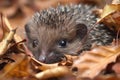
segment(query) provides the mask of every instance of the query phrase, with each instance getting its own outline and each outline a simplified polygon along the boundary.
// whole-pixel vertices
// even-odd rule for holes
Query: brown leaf
[[[0,48],[0,55],[1,57],[4,53],[5,55],[5,53],[9,47],[7,47],[11,45],[10,42],[10,41],[14,39],[16,43],[22,41],[22,39],[19,35],[15,34],[16,30],[16,29],[13,28],[10,24],[7,18],[1,14],[1,25],[0,25],[2,29],[1,36],[2,34],[2,40],[1,38],[2,42],[1,40],[0,45],[2,45]],[[23,43],[22,44],[23,46]],[[19,48],[19,47],[18,46],[18,48]]]
[[[115,72],[115,73],[120,74],[120,63],[116,63],[112,68]]]
[[[93,79],[91,80],[120,80],[120,76],[118,77],[115,75],[111,75],[113,74],[109,75],[100,75],[96,77]]]
[[[10,42],[13,38],[15,33],[15,30],[14,30],[10,31],[10,32],[6,38],[1,41],[3,42],[0,42],[0,45],[2,45],[0,48],[0,56],[1,56],[7,51],[8,47],[8,46]]]
[[[5,20],[5,18],[1,12],[0,14],[0,41],[2,41],[6,36],[7,34],[8,36],[9,31],[10,31],[7,26]]]
[[[58,67],[58,63],[51,64],[47,64],[40,62],[33,57],[31,57],[32,62],[34,66],[35,67],[40,70],[46,70]]]
[[[65,54],[66,58],[63,58],[61,62],[58,63],[59,66],[72,66],[74,60],[78,58],[78,56],[66,55]]]
[[[5,55],[6,50],[7,52],[8,46],[10,42],[14,37],[16,30],[17,29],[13,29],[10,25],[6,17],[4,16],[2,15],[4,14],[0,14],[1,16],[1,22],[0,26],[2,30],[1,35],[2,36],[1,39],[0,45],[2,45],[0,48],[0,55],[1,57],[4,53]]]
[[[0,42],[3,38],[3,30],[0,26]]]
[[[21,77],[22,78],[30,75],[31,73],[30,66],[29,65],[30,61],[29,63],[30,59],[25,55],[21,54],[17,55],[15,55],[14,54],[13,59],[16,61],[12,63],[6,65],[2,71],[1,75],[0,76],[0,80],[4,78],[5,76],[7,80],[8,77],[8,79],[10,78]]]
[[[120,0],[113,0],[112,3],[113,4],[120,4]]]
[[[78,78],[82,77],[86,77],[93,78],[101,72],[101,70],[103,70],[107,65],[108,64],[115,61],[118,55],[120,55],[120,46],[118,45],[114,45],[114,44],[110,46],[98,46],[94,47],[91,51],[87,51],[83,52],[81,56],[79,56],[79,59],[74,61],[74,63],[72,67],[72,70],[76,73],[74,74],[78,75]]]
[[[71,74],[71,73],[68,68],[64,66],[65,67],[61,66],[63,67],[58,67],[46,70],[42,72],[36,74],[35,77],[41,80],[53,77],[58,77],[67,75]]]
[[[100,20],[99,18],[98,22],[104,22],[106,24],[112,29],[114,25],[115,30],[118,31],[120,27],[120,4],[109,4],[111,5],[106,5],[103,10],[100,16]]]

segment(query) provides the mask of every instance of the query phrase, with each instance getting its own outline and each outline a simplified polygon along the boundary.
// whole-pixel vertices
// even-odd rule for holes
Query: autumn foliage
[[[33,6],[28,0],[17,0],[19,1],[14,0],[10,0],[11,2],[11,6],[9,10],[5,9],[6,10],[2,10],[4,9],[3,5],[6,6],[4,0],[0,0],[0,7],[1,11],[0,16],[0,63],[0,80],[44,80],[51,79],[68,80],[120,80],[120,42],[119,38],[120,34],[120,1],[118,0],[114,0],[108,4],[102,5],[103,1],[95,0],[88,1],[88,2],[84,0],[69,0],[71,1],[63,0],[55,0],[51,1],[47,0],[30,0],[34,2]],[[52,64],[48,64],[42,63],[38,61],[33,57],[31,52],[27,47],[25,44],[26,41],[23,33],[19,34],[19,30],[20,31],[22,31],[25,23],[30,17],[35,11],[47,8],[50,6],[54,6],[53,7],[57,6],[57,3],[65,4],[72,3],[76,3],[76,4],[80,3],[99,4],[99,8],[103,6],[103,8],[95,10],[95,11],[99,16],[97,23],[103,22],[105,24],[112,30],[117,34],[116,37],[113,42],[109,45],[103,46],[99,46],[93,45],[90,51],[82,51],[81,55],[77,56],[66,55],[66,59],[63,59],[63,61],[56,63]],[[20,19],[18,15],[17,11],[18,11],[22,12],[18,14],[23,15]],[[46,6],[42,4],[42,2],[47,5]],[[18,26],[19,24],[21,22],[20,26]],[[9,12],[11,13],[7,13],[7,11]],[[14,22],[16,19],[16,23]],[[23,20],[24,22],[20,21]],[[21,27],[23,28],[19,28],[19,27]],[[28,13],[31,12],[30,14]]]

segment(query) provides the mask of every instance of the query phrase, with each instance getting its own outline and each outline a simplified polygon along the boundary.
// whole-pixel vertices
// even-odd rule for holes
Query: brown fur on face
[[[41,26],[37,25],[37,28],[36,25],[32,26],[30,25],[26,25],[26,30],[28,38],[28,46],[33,53],[36,58],[41,61],[47,63],[51,63],[60,61],[64,56],[65,53],[70,54],[75,55],[77,50],[80,46],[81,42],[80,44],[81,39],[80,38],[77,34],[79,34],[76,32],[80,30],[83,34],[84,32],[84,36],[87,32],[87,29],[85,25],[78,24],[78,25],[71,26],[67,27],[50,27],[49,25],[45,25]],[[64,48],[59,46],[59,41],[65,39],[67,42],[66,48],[65,46]],[[33,45],[33,41],[36,40],[38,42],[36,47],[34,49]],[[82,28],[79,28],[80,27]]]

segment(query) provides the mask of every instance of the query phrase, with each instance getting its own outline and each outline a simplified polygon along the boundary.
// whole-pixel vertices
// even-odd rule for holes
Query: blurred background
[[[95,5],[99,7],[97,8],[103,8],[104,6],[105,5],[111,3],[112,0],[0,0],[0,12],[1,12],[9,19],[10,23],[12,26],[13,27],[18,27],[17,33],[21,36],[24,37],[24,26],[29,20],[33,14],[37,11],[49,8],[50,7],[55,7],[59,4],[63,5],[68,4],[78,4],[82,3],[86,4]]]

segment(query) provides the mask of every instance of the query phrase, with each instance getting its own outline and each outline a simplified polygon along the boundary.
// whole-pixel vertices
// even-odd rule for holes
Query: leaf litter
[[[120,15],[120,8],[119,0],[113,0],[112,4],[107,4],[102,10],[98,10],[100,14],[100,18],[97,23],[102,22],[108,25],[110,29],[115,30],[118,36],[110,45],[104,46],[93,46],[91,50],[89,51],[83,51],[81,55],[77,56],[66,55],[66,59],[63,59],[63,61],[56,63],[52,64],[48,64],[42,63],[36,60],[33,56],[29,49],[25,46],[25,41],[27,41],[23,39],[16,33],[16,29],[18,28],[13,28],[10,24],[8,19],[1,13],[0,16],[0,46],[1,44],[0,51],[0,80],[46,80],[52,78],[58,78],[62,80],[120,80],[120,41],[118,37],[119,37]],[[114,29],[113,27],[114,25]]]

